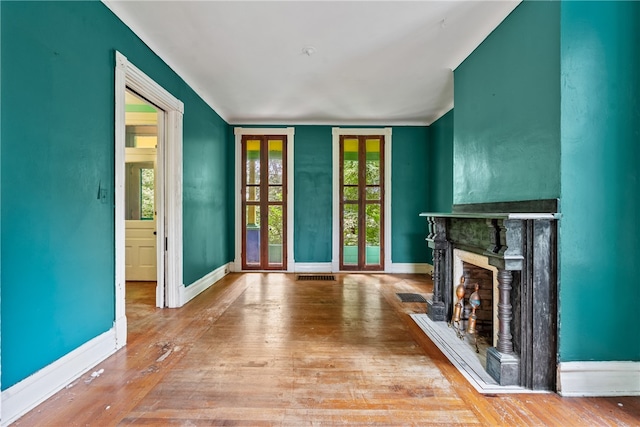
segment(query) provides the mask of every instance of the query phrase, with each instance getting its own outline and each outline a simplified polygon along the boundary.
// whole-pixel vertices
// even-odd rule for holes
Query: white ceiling
[[[103,0],[105,4],[198,93],[223,119],[234,124],[429,125],[453,107],[453,71],[518,4],[520,0],[484,1],[202,1],[139,1]],[[302,51],[307,46],[316,51],[309,56]]]

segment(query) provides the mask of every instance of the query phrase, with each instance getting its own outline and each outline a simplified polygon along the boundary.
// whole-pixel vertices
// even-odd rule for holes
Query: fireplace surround
[[[422,213],[428,224],[427,244],[433,251],[433,298],[427,302],[427,316],[434,322],[450,322],[455,301],[454,290],[460,278],[455,276],[454,250],[481,256],[496,271],[497,325],[493,325],[497,338],[487,351],[486,372],[501,385],[510,386],[514,385],[533,390],[555,390],[557,349],[557,218],[557,200],[548,200],[460,205],[454,205],[451,213]]]

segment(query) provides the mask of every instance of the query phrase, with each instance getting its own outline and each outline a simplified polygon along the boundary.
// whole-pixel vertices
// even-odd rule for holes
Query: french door
[[[341,270],[384,270],[384,135],[353,136],[340,135],[339,201],[340,234],[339,257]]]
[[[246,270],[287,270],[287,191],[286,172],[287,164],[286,153],[287,139],[286,135],[242,135],[242,179],[241,184],[242,208],[242,268]]]

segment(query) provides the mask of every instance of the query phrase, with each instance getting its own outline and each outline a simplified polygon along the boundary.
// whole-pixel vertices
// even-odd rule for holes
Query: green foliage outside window
[[[283,201],[283,189],[282,185],[283,165],[281,155],[277,156],[278,152],[270,152],[270,158],[268,162],[268,170],[270,187],[268,196],[270,201]],[[271,206],[268,210],[268,242],[271,244],[282,244],[284,239],[283,232],[283,210],[281,205]],[[280,184],[276,186],[272,184]]]
[[[380,246],[380,204],[368,204],[366,207],[365,217],[366,237],[366,246]],[[357,246],[358,242],[358,210],[356,204],[345,204],[343,215],[344,246]],[[380,180],[380,161],[365,161],[365,182],[370,185],[381,185]],[[359,179],[358,161],[345,160],[343,167],[343,182],[357,184]],[[371,194],[377,193],[369,187]],[[379,188],[377,192],[379,198]]]
[[[145,220],[154,220],[154,169],[142,168],[140,171],[140,204],[141,210],[140,215],[140,219]]]

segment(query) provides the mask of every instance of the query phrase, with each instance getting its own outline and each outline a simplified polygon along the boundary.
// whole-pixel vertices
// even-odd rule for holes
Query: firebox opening
[[[458,249],[454,249],[454,273],[453,278],[455,282],[453,286],[454,294],[452,300],[453,305],[457,302],[455,291],[463,275],[465,280],[465,289],[463,319],[464,326],[466,329],[468,319],[471,314],[471,306],[468,299],[474,291],[477,283],[479,288],[480,305],[476,310],[476,328],[479,348],[483,354],[487,347],[496,346],[498,335],[497,305],[498,301],[497,268],[489,264],[487,257]]]
[[[478,292],[480,299],[480,304],[475,311],[476,319],[476,332],[479,342],[486,343],[486,346],[491,346],[493,339],[493,293],[492,289],[493,275],[491,271],[467,262],[463,262],[463,274],[465,278],[465,289],[463,319],[468,321],[472,312],[472,308],[469,302],[471,294],[475,291],[476,283],[478,286]]]

